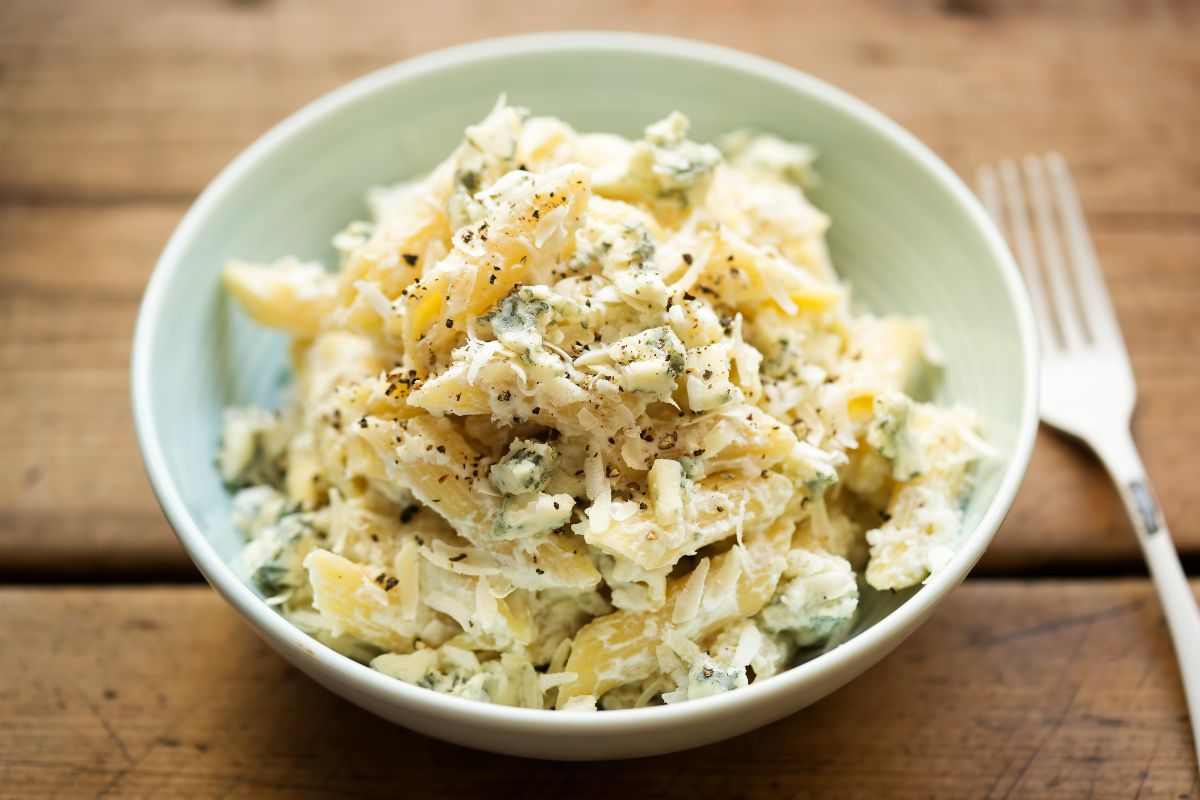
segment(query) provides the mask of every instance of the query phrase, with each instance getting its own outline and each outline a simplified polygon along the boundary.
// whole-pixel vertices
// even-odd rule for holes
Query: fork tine
[[[997,224],[1013,244],[1016,258],[1024,276],[1026,286],[1030,297],[1039,331],[1043,351],[1048,351],[1056,346],[1057,339],[1045,293],[1037,257],[1033,247],[1024,200],[1017,171],[1013,162],[1007,160],[1000,163],[998,168],[1006,202],[1002,202],[996,189],[993,170],[988,166],[980,170],[980,188]],[[1007,219],[1000,213],[1002,207],[1006,207]],[[992,200],[986,199],[989,194]]]
[[[1042,263],[1050,289],[1051,298],[1054,303],[1059,332],[1065,349],[1072,350],[1083,347],[1089,337],[1082,324],[1075,296],[1072,292],[1062,247],[1054,220],[1041,161],[1037,157],[1027,156],[1024,160],[1024,171],[1029,188],[1041,247]]]
[[[991,165],[983,165],[977,171],[977,193],[990,216],[1003,233],[1003,222],[1001,218],[1001,205],[995,173]]]
[[[1117,321],[1074,185],[1064,158],[1055,151],[1044,157],[1056,198],[1061,224],[1064,230],[1083,313],[1094,342],[1098,345],[1114,345],[1124,351],[1124,345]]]

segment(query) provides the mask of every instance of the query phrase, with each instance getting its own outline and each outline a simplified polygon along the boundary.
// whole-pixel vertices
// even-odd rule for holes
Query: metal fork
[[[1044,422],[1087,443],[1104,463],[1125,504],[1159,596],[1174,643],[1192,723],[1193,741],[1200,762],[1200,614],[1129,429],[1137,392],[1131,366],[1071,177],[1062,155],[1052,153],[1042,157],[1026,156],[1020,168],[1010,159],[978,170],[978,193],[997,225],[1007,234],[1024,275],[1037,320],[1042,356],[1040,414]],[[1027,194],[1032,204],[1032,227],[1026,201]]]

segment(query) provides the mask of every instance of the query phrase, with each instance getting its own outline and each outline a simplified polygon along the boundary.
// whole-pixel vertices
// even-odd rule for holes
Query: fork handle
[[[1127,429],[1122,436],[1108,438],[1093,444],[1098,454],[1108,469],[1126,506],[1159,596],[1173,641],[1189,710],[1198,763],[1200,763],[1200,609],[1189,585],[1165,521],[1131,436]]]

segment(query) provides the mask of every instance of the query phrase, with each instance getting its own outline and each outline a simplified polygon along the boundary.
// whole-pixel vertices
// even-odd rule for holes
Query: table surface
[[[156,256],[195,194],[243,147],[294,109],[353,77],[405,57],[486,36],[556,29],[613,28],[677,34],[726,44],[798,66],[859,95],[915,132],[967,179],[982,163],[1054,148],[1072,165],[1137,374],[1140,396],[1136,435],[1190,573],[1200,571],[1200,363],[1200,46],[1200,3],[1178,2],[716,2],[501,4],[444,0],[422,12],[383,0],[347,6],[292,0],[217,2],[7,0],[0,8],[0,427],[9,468],[0,473],[0,641],[22,643],[0,647],[0,795],[87,791],[140,795],[385,794],[409,778],[444,792],[491,786],[516,795],[532,772],[541,786],[579,789],[600,767],[538,765],[462,751],[386,725],[323,692],[270,654],[198,578],[157,509],[143,475],[130,420],[127,371],[135,309]],[[913,639],[851,687],[786,721],[714,748],[607,768],[604,778],[657,797],[693,793],[701,785],[748,797],[867,796],[1197,796],[1200,785],[1168,638],[1125,515],[1102,470],[1084,449],[1043,430],[1019,500],[976,573]]]

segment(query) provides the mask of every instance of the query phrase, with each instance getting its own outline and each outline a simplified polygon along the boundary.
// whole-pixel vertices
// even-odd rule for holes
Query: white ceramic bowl
[[[322,98],[281,123],[236,159],[201,195],[172,236],[149,282],[135,334],[131,375],[137,434],[153,487],[183,545],[209,581],[278,652],[320,683],[370,711],[423,733],[486,750],[543,758],[596,759],[656,754],[713,742],[782,718],[839,688],[885,656],[920,624],[978,560],[1007,511],[1026,467],[1036,425],[1036,360],[1031,314],[1012,258],[979,204],[947,166],[905,131],[866,105],[814,78],[766,60],[714,46],[666,38],[608,33],[570,33],[494,40],[435,53],[376,72]],[[815,659],[731,694],[665,707],[587,714],[512,709],[450,697],[402,683],[333,652],[285,622],[230,567],[241,545],[229,519],[230,502],[213,465],[221,408],[228,403],[276,403],[284,362],[282,337],[251,326],[221,295],[218,275],[226,258],[331,257],[330,238],[346,221],[363,215],[362,196],[366,187],[421,173],[449,152],[465,125],[483,117],[503,91],[518,105],[564,118],[580,129],[633,133],[674,108],[689,114],[698,140],[747,124],[817,146],[822,185],[812,196],[834,219],[830,243],[836,264],[865,306],[927,317],[947,360],[939,399],[965,403],[981,413],[999,457],[983,471],[965,510],[966,522],[957,556],[921,589],[897,594],[868,593],[854,638]]]

